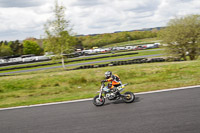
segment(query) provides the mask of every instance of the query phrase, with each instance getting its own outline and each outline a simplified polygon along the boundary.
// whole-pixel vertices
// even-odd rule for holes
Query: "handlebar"
[[[105,82],[103,81],[101,81],[101,85],[105,86]]]
[[[103,80],[102,79],[101,83],[105,83],[107,81]]]
[[[123,85],[125,86],[129,84],[127,83],[125,84]]]

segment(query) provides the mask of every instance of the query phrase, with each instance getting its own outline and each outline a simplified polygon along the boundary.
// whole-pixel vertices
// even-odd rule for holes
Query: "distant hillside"
[[[117,31],[113,33],[96,34],[82,35],[78,35],[77,37],[78,41],[84,48],[101,47],[115,43],[119,43],[129,41],[135,40],[148,38],[152,38],[157,37],[157,33],[162,27],[157,27],[153,28],[146,28],[138,30],[122,31]]]
[[[112,33],[128,32],[141,31],[146,31],[159,30],[165,27],[155,27],[153,28],[145,28],[136,30],[122,31],[116,31]],[[102,35],[100,34],[90,34],[86,35],[80,34],[75,36],[78,36],[76,37],[85,36],[91,36]],[[111,33],[102,33],[105,34],[113,34]]]

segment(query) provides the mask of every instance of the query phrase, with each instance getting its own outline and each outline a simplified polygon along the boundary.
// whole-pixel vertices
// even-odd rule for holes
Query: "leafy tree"
[[[8,42],[6,41],[3,42],[5,43],[3,44],[8,45]]]
[[[25,40],[23,43],[23,53],[26,54],[31,54],[40,55],[40,54],[42,50],[40,47],[35,41]]]
[[[0,49],[0,56],[8,56],[12,55],[12,51],[10,47],[7,45],[6,46],[3,42],[3,44],[1,44]]]
[[[17,41],[10,41],[8,42],[8,46],[11,48],[13,56],[14,55],[22,55],[23,53],[23,44],[20,43],[19,40],[15,40]]]
[[[13,53],[13,55],[16,55],[17,45],[14,45],[16,44],[12,41],[11,41],[7,43],[9,44],[8,45],[11,49]]]
[[[75,46],[76,49],[83,49],[81,50],[85,49],[83,47],[82,41],[77,38],[76,37],[76,42],[77,42]]]
[[[16,51],[14,51],[15,53],[15,55],[22,55],[23,53],[23,44],[18,41],[20,40],[16,40],[17,41],[14,41],[15,46],[16,44]]]
[[[184,58],[182,59],[187,60],[187,55],[189,56],[190,60],[194,60],[197,59],[200,53],[200,15],[187,15],[187,16],[176,18],[169,21],[167,27],[161,31],[159,35],[162,40],[166,43],[167,43],[167,47],[166,48],[169,53],[177,57]]]
[[[71,29],[69,29],[69,21],[65,19],[65,7],[61,5],[58,5],[58,1],[56,1],[55,4],[54,11],[53,9],[54,15],[54,19],[47,22],[44,27],[45,27],[45,34],[46,36],[44,40],[45,50],[45,51],[52,52],[62,59],[62,65],[64,69],[65,67],[64,62],[64,58],[63,54],[67,54],[70,53],[73,48],[74,44],[75,46],[76,41],[75,37],[71,36],[70,33]]]

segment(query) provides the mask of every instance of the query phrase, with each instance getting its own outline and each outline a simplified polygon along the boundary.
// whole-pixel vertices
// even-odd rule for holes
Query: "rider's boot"
[[[119,100],[121,95],[118,89],[117,88],[113,89],[116,90],[114,92],[116,98],[117,96],[117,100],[118,98]]]

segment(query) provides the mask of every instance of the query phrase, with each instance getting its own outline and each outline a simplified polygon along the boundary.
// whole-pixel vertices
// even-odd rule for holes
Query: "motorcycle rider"
[[[106,79],[101,82],[112,82],[108,84],[108,88],[114,91],[114,94],[119,95],[120,95],[119,90],[116,88],[122,85],[121,81],[118,75],[114,74],[113,75],[111,71],[107,71],[106,73],[105,71],[105,77]]]

